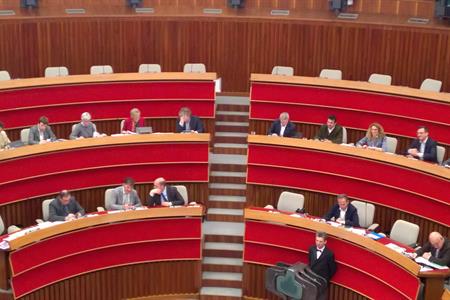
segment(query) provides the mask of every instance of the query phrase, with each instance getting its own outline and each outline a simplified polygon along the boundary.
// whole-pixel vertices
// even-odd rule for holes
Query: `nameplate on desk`
[[[355,20],[359,17],[359,14],[353,13],[339,13],[337,17],[338,18],[340,19]]]
[[[70,9],[65,9],[65,13],[68,14],[85,14],[86,12],[87,11],[83,8],[71,8],[73,9],[68,8]]]
[[[10,16],[15,15],[15,11],[13,10],[0,10],[0,16]]]
[[[288,16],[290,15],[290,11],[289,10],[285,10],[275,9],[273,10],[271,10],[270,14],[273,16]]]
[[[142,8],[135,8],[135,13],[139,13],[143,14],[148,13],[153,13],[155,12],[154,8],[144,7]]]
[[[407,22],[411,24],[427,24],[429,23],[429,19],[425,18],[423,18],[411,17],[413,18],[409,18]]]
[[[222,14],[223,12],[223,10],[222,9],[212,8],[204,8],[203,11],[204,14]]]

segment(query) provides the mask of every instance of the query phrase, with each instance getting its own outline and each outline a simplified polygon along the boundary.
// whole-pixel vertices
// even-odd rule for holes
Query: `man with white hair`
[[[167,207],[179,205],[184,205],[185,201],[181,195],[176,188],[167,184],[165,178],[159,177],[154,182],[154,188],[150,191],[148,201],[148,206],[152,207],[153,206],[165,206]]]
[[[279,117],[279,119],[275,120],[272,124],[269,130],[268,135],[278,136],[283,137],[301,137],[301,133],[297,133],[295,125],[291,122],[289,120],[289,114],[286,112],[282,112]]]
[[[438,265],[446,266],[450,267],[450,243],[448,239],[443,237],[439,232],[431,232],[429,236],[429,242],[425,244],[422,248],[418,249],[413,256],[413,258],[418,257],[416,256],[421,256],[426,259],[433,263],[440,264]]]
[[[91,116],[89,112],[83,112],[81,116],[81,122],[75,125],[70,136],[70,139],[76,139],[91,138],[99,135],[99,133],[97,132],[95,124],[91,122]]]

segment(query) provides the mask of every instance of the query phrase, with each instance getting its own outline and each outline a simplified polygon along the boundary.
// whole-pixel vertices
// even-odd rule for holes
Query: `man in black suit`
[[[334,221],[342,224],[348,226],[359,227],[359,220],[358,213],[356,207],[350,204],[347,194],[341,194],[337,196],[337,202],[328,213],[323,217],[328,221]]]
[[[298,133],[296,129],[295,124],[289,121],[289,114],[286,112],[284,112],[280,114],[279,119],[274,121],[271,126],[268,132],[268,135],[272,135],[284,137],[301,137],[301,133]]]
[[[203,133],[204,131],[203,125],[201,120],[197,117],[196,116],[192,116],[192,113],[190,109],[186,107],[184,107],[180,109],[179,113],[179,117],[177,120],[176,131],[177,133],[184,132],[188,132]]]
[[[62,190],[59,194],[49,205],[49,222],[60,221],[68,221],[73,220],[82,216],[85,214],[85,211],[75,199],[75,198],[71,196],[70,192],[66,190]]]
[[[338,144],[341,144],[343,141],[343,130],[341,126],[336,123],[336,118],[334,115],[330,115],[329,117],[328,115],[327,123],[321,126],[319,130],[319,131],[314,138],[319,140],[322,141],[330,142]]]
[[[439,232],[432,232],[429,236],[429,242],[419,249],[413,254],[413,258],[418,257],[416,256],[421,256],[426,259],[433,263],[435,263],[444,266],[450,267],[450,242],[448,238],[444,238]]]
[[[308,265],[316,274],[321,276],[329,282],[335,273],[336,271],[336,265],[335,260],[334,253],[326,247],[327,239],[327,234],[324,232],[317,232],[315,239],[315,245],[309,248],[308,259]]]
[[[161,177],[162,178],[157,178],[154,182],[154,188],[150,191],[148,201],[148,206],[152,207],[153,206],[165,206],[167,207],[179,205],[184,205],[185,201],[181,195],[176,188],[171,186],[167,185],[165,179]]]
[[[425,126],[420,126],[417,131],[417,139],[413,140],[407,152],[407,156],[410,157],[426,161],[433,162],[433,163],[437,162],[437,143],[429,137],[429,129]]]

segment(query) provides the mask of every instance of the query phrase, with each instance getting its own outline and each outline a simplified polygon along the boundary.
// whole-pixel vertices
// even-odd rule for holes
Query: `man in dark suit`
[[[319,130],[319,131],[314,138],[319,140],[322,141],[330,142],[338,144],[341,144],[343,141],[343,130],[341,126],[336,123],[336,118],[334,115],[330,115],[329,117],[328,115],[327,123],[321,126]]]
[[[39,120],[38,124],[30,128],[29,136],[28,139],[28,143],[29,145],[38,144],[42,144],[47,142],[56,140],[56,137],[52,131],[49,125],[49,121],[47,117],[43,116],[39,118]]]
[[[59,194],[49,205],[49,222],[60,221],[68,221],[73,220],[82,216],[85,214],[85,211],[75,199],[75,198],[71,196],[70,192],[66,190],[62,190]]]
[[[201,120],[197,117],[196,116],[192,116],[192,113],[190,109],[186,107],[184,107],[180,109],[179,113],[179,117],[177,120],[176,131],[177,133],[184,132],[188,132],[203,133],[204,131],[203,125]]]
[[[157,178],[154,182],[154,188],[150,191],[148,201],[148,206],[152,207],[153,206],[165,206],[167,207],[179,205],[184,205],[185,201],[181,195],[176,188],[168,185],[167,184],[164,178],[160,177],[162,178]]]
[[[422,247],[416,251],[413,257],[421,256],[426,259],[433,263],[435,263],[444,266],[450,267],[450,242],[448,238],[444,238],[439,232],[432,232],[429,236],[429,242]]]
[[[309,248],[308,257],[308,264],[312,271],[326,279],[328,283],[336,272],[336,265],[335,260],[334,253],[326,247],[327,239],[327,234],[324,232],[317,232],[315,239],[315,245]]]
[[[344,194],[337,195],[337,202],[328,213],[323,217],[328,221],[334,221],[342,224],[348,226],[359,227],[359,219],[357,210],[349,201],[348,196]]]
[[[407,152],[407,156],[410,157],[426,161],[433,162],[433,163],[437,162],[437,143],[429,137],[429,129],[425,126],[420,126],[417,131],[417,139],[413,140]]]
[[[301,137],[301,133],[298,133],[296,129],[295,124],[289,121],[289,114],[286,112],[284,112],[280,114],[279,119],[274,121],[271,126],[268,132],[268,135],[273,135],[283,137]]]

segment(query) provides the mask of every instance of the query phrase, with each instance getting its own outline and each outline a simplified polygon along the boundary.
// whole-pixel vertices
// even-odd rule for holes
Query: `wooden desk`
[[[411,141],[416,135],[416,131],[419,126],[427,126],[430,130],[430,136],[446,147],[449,153],[450,137],[450,93],[437,93],[399,86],[388,86],[348,80],[334,80],[311,77],[305,77],[295,76],[291,77],[260,74],[252,74],[250,119],[252,120],[251,130],[263,135],[267,132],[269,123],[278,117],[280,112],[289,112],[292,122],[299,123],[300,129],[309,138],[313,138],[318,131],[319,126],[325,123],[328,115],[335,115],[339,124],[348,128],[348,142],[355,142],[364,136],[369,125],[373,122],[378,122],[384,127],[386,134],[396,137],[400,139],[397,153],[404,153]]]
[[[244,296],[267,299],[269,295],[264,289],[264,282],[255,281],[255,278],[260,278],[266,267],[271,266],[280,261],[288,263],[294,263],[299,262],[308,263],[308,249],[314,242],[315,231],[324,231],[329,235],[327,246],[334,252],[337,264],[337,272],[330,283],[344,288],[340,295],[332,295],[331,299],[346,299],[350,297],[358,299],[362,296],[372,299],[416,299],[419,289],[419,265],[377,241],[357,235],[340,228],[336,228],[324,223],[320,223],[304,218],[295,218],[285,214],[277,214],[255,209],[245,209],[245,220],[246,226],[244,240]]]
[[[0,118],[5,124],[11,139],[18,139],[20,130],[37,124],[40,116],[47,116],[56,135],[60,138],[69,138],[72,124],[79,122],[81,113],[89,111],[100,132],[111,134],[120,132],[119,125],[121,119],[128,118],[130,110],[135,107],[139,108],[148,126],[152,126],[154,132],[175,131],[175,120],[181,107],[188,107],[205,122],[206,130],[212,130],[211,121],[215,116],[215,73],[124,73],[120,74],[90,75],[77,75],[53,78],[34,78],[0,82]]]
[[[426,241],[429,232],[436,230],[442,232],[446,237],[449,233],[450,217],[450,199],[448,195],[450,170],[439,166],[401,156],[368,150],[348,147],[311,140],[292,139],[279,137],[250,135],[249,138],[247,182],[248,186],[248,205],[263,206],[269,203],[274,204],[282,190],[290,190],[305,193],[305,210],[314,215],[324,215],[335,202],[335,194],[347,193],[350,198],[372,203],[376,205],[375,222],[380,223],[383,230],[389,230],[396,219],[406,219],[421,226],[420,242]]]
[[[0,204],[0,213],[7,224],[31,225],[36,218],[41,218],[41,203],[43,199],[53,197],[59,191],[63,189],[71,190],[87,211],[94,211],[97,206],[104,206],[104,189],[121,184],[124,177],[131,176],[136,180],[141,200],[146,203],[149,189],[154,179],[161,176],[172,182],[186,183],[191,201],[207,201],[207,183],[209,179],[209,170],[208,159],[210,134],[152,134],[150,135],[130,135],[57,142],[41,145],[34,145],[0,152],[0,165],[2,170],[9,170],[0,174],[0,185],[3,194]]]
[[[156,293],[170,294],[185,293],[198,293],[200,281],[201,247],[202,242],[201,225],[202,207],[182,207],[180,208],[158,208],[92,216],[61,224],[29,233],[10,242],[9,262],[12,286],[15,298],[30,299],[47,299],[54,289],[61,288],[59,294],[73,293],[64,299],[90,298],[81,295],[86,291],[70,291],[75,283],[85,288],[89,283],[89,273],[100,274],[108,269],[117,269],[108,276],[97,277],[96,284],[90,294],[103,293],[109,281],[113,282],[111,299],[152,295]],[[140,277],[132,272],[143,267],[152,268],[152,264],[160,270],[150,278]],[[168,284],[163,281],[183,276],[183,280]],[[174,265],[187,267],[187,270],[173,269]],[[123,281],[116,281],[121,277],[126,279]],[[191,272],[188,276],[186,271]]]

